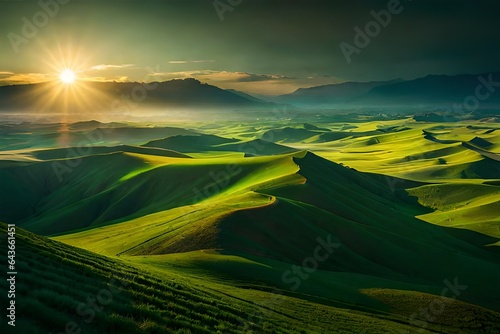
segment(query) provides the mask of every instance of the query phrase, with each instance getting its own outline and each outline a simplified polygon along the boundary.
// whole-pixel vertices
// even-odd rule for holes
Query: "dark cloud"
[[[137,64],[141,66],[159,66],[162,72],[203,70],[207,68],[207,62],[194,60],[211,60],[210,69],[216,71],[255,73],[275,73],[284,77],[330,77],[344,80],[381,80],[401,77],[409,78],[433,74],[482,73],[500,69],[500,23],[498,19],[500,0],[401,0],[402,12],[391,16],[391,22],[380,30],[360,52],[352,55],[352,62],[348,64],[339,46],[342,42],[354,44],[355,26],[363,30],[367,23],[374,20],[372,11],[379,12],[387,9],[388,1],[370,0],[265,0],[243,1],[231,11],[224,12],[222,22],[211,0],[178,1],[75,1],[61,7],[58,13],[26,44],[21,45],[19,53],[14,53],[7,35],[11,32],[21,34],[23,17],[31,18],[40,8],[37,2],[0,2],[0,48],[2,52],[0,71],[10,70],[17,73],[44,72],[47,68],[46,53],[64,47],[76,49],[95,64]],[[240,80],[267,81],[267,76],[251,75]]]
[[[280,75],[270,75],[256,74],[246,73],[241,73],[245,75],[245,76],[240,77],[235,81],[240,82],[253,82],[258,81],[279,80],[284,80],[288,79],[290,80],[297,79],[296,77],[292,77]]]

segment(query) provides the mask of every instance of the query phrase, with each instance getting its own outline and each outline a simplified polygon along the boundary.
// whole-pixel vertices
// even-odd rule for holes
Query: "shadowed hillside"
[[[122,96],[130,96],[131,92],[138,87],[147,87],[139,102],[142,108],[163,107],[197,108],[201,107],[210,108],[242,108],[247,109],[272,108],[275,104],[256,99],[229,91],[204,83],[192,78],[186,78],[160,82],[152,82],[147,84],[140,82],[103,82],[83,81],[77,83],[79,89],[85,91],[91,98],[85,100],[85,104],[75,104],[70,107],[74,111],[85,112],[96,111],[117,112],[130,111],[130,105],[137,105],[137,101],[125,101]],[[4,86],[0,86],[0,111],[16,111],[27,112],[36,108],[60,112],[64,112],[67,108],[60,99],[47,100],[47,94],[52,92],[55,88],[53,82],[44,83]],[[69,94],[63,90],[60,95]]]
[[[265,310],[259,324],[252,320],[251,312],[243,311],[240,325],[231,324],[235,333],[252,328],[259,333],[311,332],[358,333],[355,323],[376,333],[399,333],[419,327],[440,333],[489,333],[496,330],[500,290],[489,283],[500,279],[498,267],[500,235],[495,214],[498,210],[497,162],[493,157],[499,144],[494,125],[470,127],[460,125],[424,124],[410,120],[348,124],[342,123],[314,125],[302,122],[288,126],[240,124],[203,126],[203,134],[177,127],[129,126],[91,122],[67,125],[67,147],[51,148],[50,141],[26,140],[24,149],[0,151],[1,220],[52,238],[111,258],[115,269],[125,263],[161,280],[180,279],[213,294],[246,303],[255,302]],[[428,306],[450,283],[461,287],[455,294],[447,293],[449,307],[431,321],[412,313]],[[5,128],[13,142],[32,130],[41,136],[61,137],[58,125],[35,126],[22,124]],[[147,326],[166,326],[160,301],[147,306],[150,324],[134,318],[126,320],[140,324],[137,332],[155,332]],[[89,135],[98,136],[102,131],[102,137],[90,145],[72,146],[76,139]],[[223,326],[207,321],[218,328],[193,329],[193,333],[208,331],[226,333]],[[282,302],[278,305],[266,306],[278,293]],[[306,327],[294,326],[294,320],[306,323]],[[115,145],[128,139],[133,145]],[[50,244],[56,249],[62,244]]]
[[[178,171],[174,165],[164,165],[127,178],[126,184],[116,186],[96,196],[109,196],[126,188],[136,203],[128,202],[125,197],[101,213],[97,219],[90,217],[88,226],[115,223],[102,229],[94,229],[78,234],[60,237],[67,242],[84,245],[90,249],[112,255],[159,255],[200,250],[220,249],[226,254],[236,254],[298,264],[314,249],[318,237],[340,244],[335,256],[320,264],[321,270],[373,276],[397,282],[408,282],[424,286],[438,286],[444,277],[458,276],[470,283],[471,288],[460,297],[464,300],[494,308],[498,301],[491,298],[491,286],[486,292],[484,279],[474,273],[488,270],[499,256],[485,249],[484,245],[494,243],[499,239],[472,232],[459,238],[446,228],[430,225],[413,217],[430,212],[415,204],[404,192],[391,189],[387,180],[334,164],[311,153],[271,158],[240,158],[234,162],[241,165],[241,172],[220,185],[220,191],[200,200],[198,204],[181,200],[189,194],[188,175],[200,176],[220,173],[226,167],[221,160],[212,160],[210,170],[206,164],[185,164]],[[51,233],[56,224],[45,225],[49,216],[54,222],[53,213],[47,211],[47,219],[32,219],[26,226],[44,233]],[[147,205],[138,201],[140,196],[129,189],[149,193]],[[172,197],[170,190],[176,188],[176,181],[183,184]],[[102,203],[102,199],[90,198],[89,203]],[[500,277],[500,273],[493,271],[492,275]],[[186,175],[176,173],[185,170]],[[470,267],[477,269],[470,273]]]
[[[289,153],[296,151],[295,149],[260,139],[256,139],[248,141],[239,141],[235,139],[231,139],[223,138],[212,135],[201,135],[197,136],[175,136],[152,141],[144,145],[147,147],[156,147],[173,150],[186,153],[195,152],[213,152],[217,151],[226,152],[239,152],[244,153],[249,156],[258,156],[271,155]]]
[[[303,328],[300,322],[288,316],[284,316],[276,312],[274,316],[264,318],[255,312],[256,306],[252,306],[243,301],[200,289],[175,276],[165,276],[159,277],[144,270],[135,268],[125,263],[47,239],[17,228],[16,233],[17,252],[16,265],[18,269],[16,296],[17,314],[22,315],[16,322],[15,332],[36,334],[49,332],[58,333],[70,328],[86,333],[208,333],[239,333],[243,330],[252,330],[261,333],[302,333]],[[7,228],[6,224],[0,223],[1,243],[5,248]],[[1,286],[4,291],[8,288],[6,281],[2,280]],[[2,261],[7,262],[6,255],[1,255]],[[364,319],[353,314],[352,319]],[[71,327],[64,327],[69,323]]]

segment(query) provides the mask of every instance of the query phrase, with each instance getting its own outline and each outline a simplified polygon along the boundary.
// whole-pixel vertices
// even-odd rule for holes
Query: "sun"
[[[76,76],[74,72],[72,70],[68,69],[67,69],[62,72],[61,73],[59,77],[62,82],[66,84],[72,84],[76,80]]]

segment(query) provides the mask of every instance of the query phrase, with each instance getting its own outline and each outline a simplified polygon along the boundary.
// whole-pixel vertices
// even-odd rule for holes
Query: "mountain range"
[[[64,85],[52,82],[33,84],[4,86],[0,88],[0,111],[25,111],[42,110],[50,112],[55,112],[63,110],[90,111],[129,111],[138,107],[143,109],[162,108],[205,108],[253,109],[272,108],[274,103],[259,100],[255,98],[223,89],[204,83],[192,78],[178,79],[162,82],[141,83],[137,82],[98,82],[82,81],[72,85]]]
[[[458,108],[470,110],[494,108],[500,104],[500,72],[456,75],[431,75],[411,80],[400,79],[385,81],[357,82],[346,82],[298,89],[292,93],[276,96],[255,96],[232,89],[223,89],[191,78],[149,83],[127,82],[81,82],[74,86],[63,86],[52,83],[45,83],[4,86],[0,87],[0,111],[31,111],[35,110],[52,111],[66,110],[87,111],[129,111],[138,106],[144,109],[192,109],[201,108],[210,109],[267,110],[284,105],[318,109],[332,108],[387,107],[444,107],[448,109]],[[68,100],[68,95],[74,97]]]
[[[300,106],[327,107],[342,106],[368,106],[372,105],[383,106],[436,105],[463,104],[470,104],[471,108],[498,105],[500,101],[500,72],[472,75],[457,75],[453,76],[443,75],[429,75],[425,77],[409,80],[398,79],[387,81],[359,82],[349,82],[311,87],[298,89],[292,93],[270,98],[273,102],[288,103]],[[475,99],[480,102],[478,107]]]

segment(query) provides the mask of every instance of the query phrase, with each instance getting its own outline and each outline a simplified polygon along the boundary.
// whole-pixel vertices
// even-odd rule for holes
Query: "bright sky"
[[[217,12],[213,1],[105,0],[101,1],[63,0],[43,0],[39,1],[0,1],[0,85],[38,82],[56,78],[66,67],[74,70],[79,79],[103,81],[155,81],[189,77],[221,87],[261,94],[279,94],[291,92],[298,88],[345,81],[362,81],[413,78],[430,74],[479,73],[500,70],[500,21],[498,17],[500,2],[495,0],[435,0],[401,1],[399,13],[391,15],[391,21],[354,53],[349,64],[340,46],[343,41],[354,46],[355,26],[365,29],[365,25],[374,19],[372,11],[388,10],[388,2],[359,0],[334,1],[220,0],[226,7]]]

